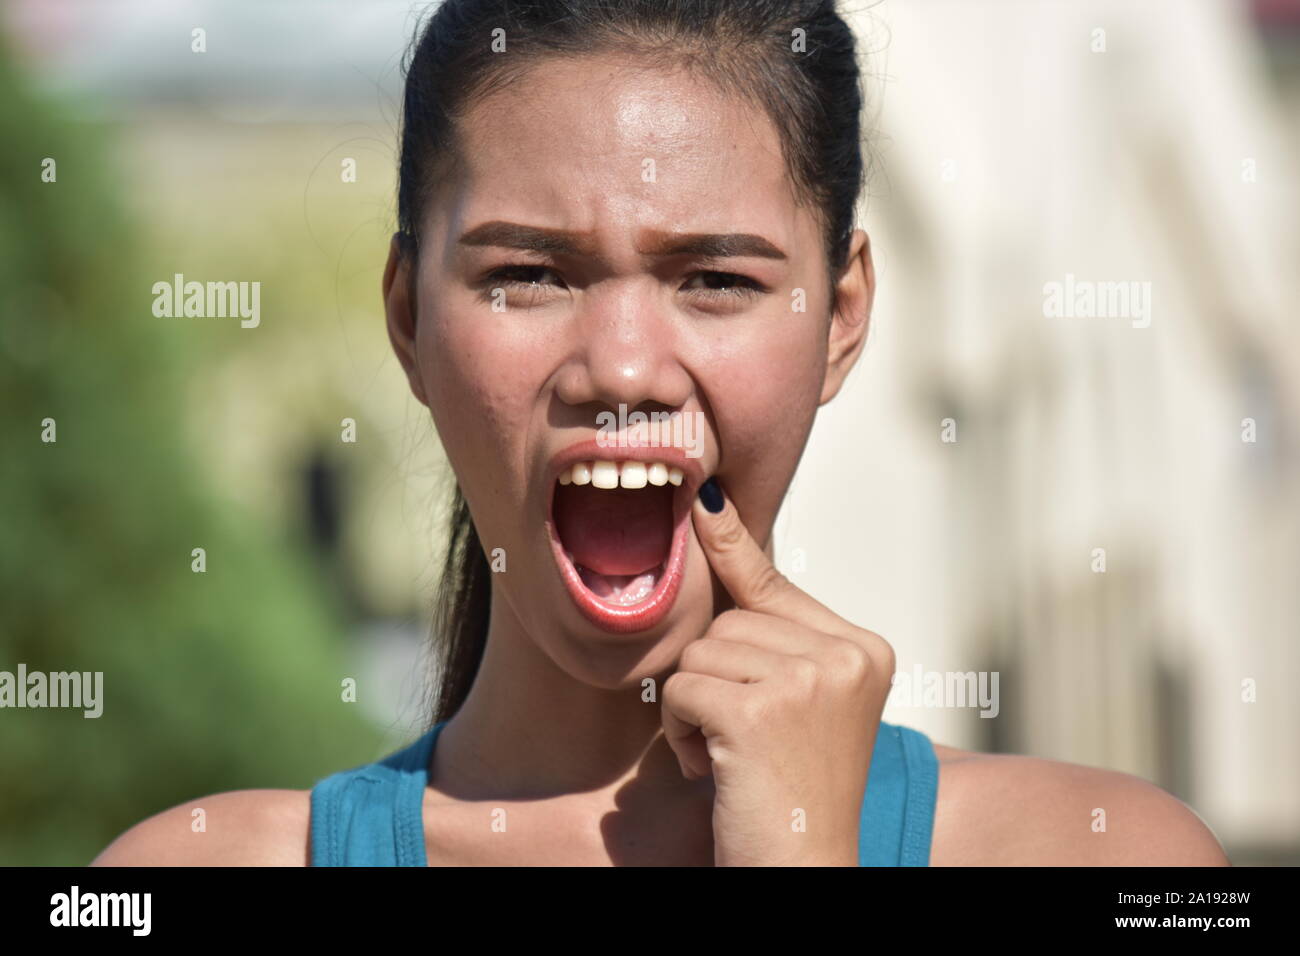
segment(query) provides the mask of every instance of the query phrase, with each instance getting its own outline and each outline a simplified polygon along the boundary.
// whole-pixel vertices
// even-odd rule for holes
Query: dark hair
[[[778,131],[797,197],[811,205],[823,228],[831,292],[847,260],[856,204],[864,178],[860,130],[862,97],[855,39],[832,0],[443,0],[418,36],[406,58],[398,194],[399,241],[403,254],[419,260],[419,222],[429,200],[460,164],[455,122],[480,97],[509,85],[545,57],[574,57],[616,50],[655,66],[687,68],[764,110]],[[486,641],[490,603],[490,571],[459,484],[451,499],[448,548],[434,614],[437,696],[429,716],[430,724],[449,719],[461,706],[476,676]]]

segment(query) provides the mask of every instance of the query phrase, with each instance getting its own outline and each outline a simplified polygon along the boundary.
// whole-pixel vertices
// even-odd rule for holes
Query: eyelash
[[[745,299],[766,292],[767,288],[755,280],[740,274],[714,270],[702,270],[692,274],[690,278],[715,277],[728,280],[729,289],[710,289],[702,288],[690,290],[695,294],[715,301],[727,299]],[[523,289],[534,292],[542,286],[538,281],[513,278],[511,274],[526,273],[556,273],[551,267],[529,264],[518,264],[499,267],[487,273],[481,280],[486,297],[491,297],[492,290],[497,287]]]

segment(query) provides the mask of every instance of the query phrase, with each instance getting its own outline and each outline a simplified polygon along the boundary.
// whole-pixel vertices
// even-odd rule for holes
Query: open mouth
[[[642,631],[657,624],[670,610],[682,580],[691,488],[694,484],[682,468],[665,460],[641,459],[584,460],[561,466],[554,484],[549,517],[551,544],[562,579],[580,611],[592,622],[611,632]]]

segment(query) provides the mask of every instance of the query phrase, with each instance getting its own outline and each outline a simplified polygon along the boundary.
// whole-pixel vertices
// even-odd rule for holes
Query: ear
[[[828,335],[827,372],[823,385],[819,404],[825,404],[835,397],[858,358],[866,341],[876,283],[869,238],[865,232],[859,229],[852,233],[847,264],[836,285],[836,292]]]
[[[427,407],[427,402],[421,382],[416,348],[417,306],[412,296],[415,262],[413,255],[403,255],[399,235],[394,234],[390,243],[389,254],[382,281],[382,289],[385,307],[387,328],[393,349],[407,376],[409,385],[416,398]]]

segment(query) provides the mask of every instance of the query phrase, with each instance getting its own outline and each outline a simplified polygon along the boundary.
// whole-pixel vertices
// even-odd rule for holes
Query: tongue
[[[605,575],[590,570],[579,564],[576,569],[585,586],[596,595],[609,602],[622,605],[636,604],[647,598],[654,590],[658,577],[654,571],[648,571],[638,575]]]
[[[577,566],[616,580],[609,582],[621,588],[626,583],[615,579],[640,576],[653,571],[667,559],[672,537],[671,486],[640,489],[598,489],[591,486],[568,485],[557,487],[554,512],[558,536]]]

